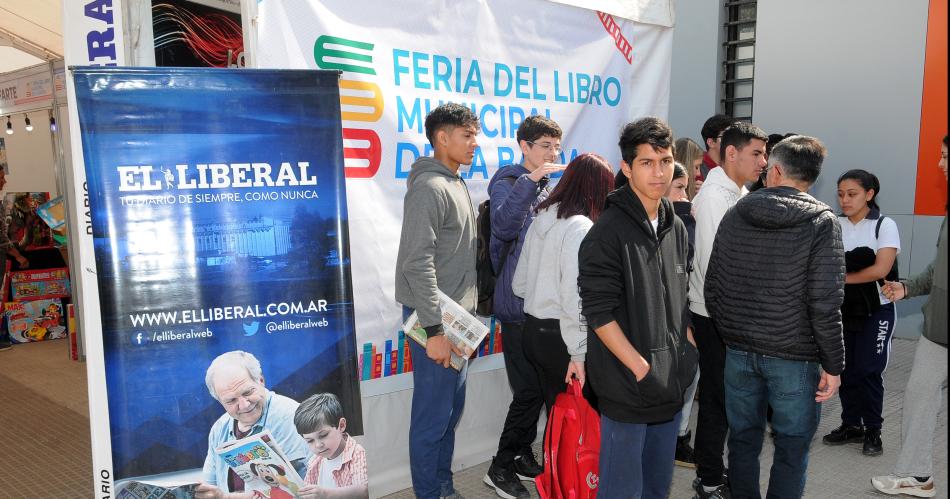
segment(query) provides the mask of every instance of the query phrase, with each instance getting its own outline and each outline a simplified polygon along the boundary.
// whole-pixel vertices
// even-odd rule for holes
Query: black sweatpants
[[[542,396],[546,409],[549,415],[558,394],[564,392],[567,386],[564,380],[570,360],[570,356],[560,334],[559,321],[555,319],[538,319],[527,315],[524,329],[525,341],[525,354],[529,362],[536,371],[540,383]]]
[[[697,466],[697,475],[705,486],[714,486],[722,484],[722,476],[725,469],[723,456],[728,430],[728,422],[726,418],[724,376],[726,349],[721,337],[712,320],[700,314],[692,313],[694,336],[699,354],[700,379],[698,389],[698,401],[699,405],[694,446],[694,455]]]
[[[559,321],[555,319],[538,319],[526,314],[524,333],[525,355],[536,371],[540,382],[542,397],[549,416],[556,401],[557,396],[567,390],[565,378],[571,358],[560,334]],[[598,411],[597,398],[586,382],[582,389],[582,395],[595,411]]]
[[[512,466],[515,457],[531,452],[531,447],[537,435],[537,426],[543,401],[541,385],[536,371],[525,355],[525,346],[524,323],[502,323],[502,339],[503,353],[507,376],[513,395],[513,399],[509,407],[499,442],[498,451],[495,457],[495,465],[507,468]]]

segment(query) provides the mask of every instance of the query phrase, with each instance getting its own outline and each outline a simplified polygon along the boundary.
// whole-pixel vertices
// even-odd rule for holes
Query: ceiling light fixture
[[[32,132],[33,130],[33,125],[32,125],[28,115],[25,114],[25,128],[27,132]]]

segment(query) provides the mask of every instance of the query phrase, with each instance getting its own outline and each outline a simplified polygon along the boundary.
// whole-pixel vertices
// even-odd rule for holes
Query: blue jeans
[[[795,361],[727,348],[725,373],[726,409],[730,433],[728,441],[729,455],[729,480],[733,499],[760,498],[759,479],[759,456],[762,448],[766,422],[766,411],[769,404],[773,408],[772,427],[776,434],[774,441],[775,448],[767,495],[771,499],[803,497],[810,444],[818,426],[820,415],[820,405],[815,399],[819,379],[819,366],[817,362]]]
[[[425,349],[413,340],[409,341],[413,367],[413,389],[409,438],[410,469],[414,493],[418,499],[435,499],[455,493],[451,468],[455,442],[455,428],[461,416],[465,400],[465,385],[468,363],[458,372],[453,367],[445,368],[428,358]],[[408,318],[412,311],[404,308],[404,318]]]
[[[601,414],[601,445],[599,457],[599,473],[600,477],[597,499],[665,499],[669,493],[673,474],[673,463],[680,418],[679,412],[672,420],[663,423],[651,424],[637,424],[616,422]]]
[[[700,372],[698,368],[692,382],[684,394],[684,405],[680,412],[680,425],[678,433],[679,438],[687,435],[691,413],[695,395],[697,390],[700,376]]]

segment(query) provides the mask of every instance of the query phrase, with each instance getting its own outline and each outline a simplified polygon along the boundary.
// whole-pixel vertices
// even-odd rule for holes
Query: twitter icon
[[[259,326],[259,321],[254,321],[249,323],[243,321],[242,325],[244,332],[244,336],[249,337],[254,335],[258,332]]]

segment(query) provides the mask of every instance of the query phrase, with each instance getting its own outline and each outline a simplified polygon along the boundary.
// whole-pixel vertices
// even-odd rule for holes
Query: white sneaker
[[[935,497],[936,491],[932,476],[927,482],[921,483],[912,477],[900,477],[892,475],[873,477],[871,480],[873,487],[883,493],[893,495],[899,495],[901,494],[918,497]]]

